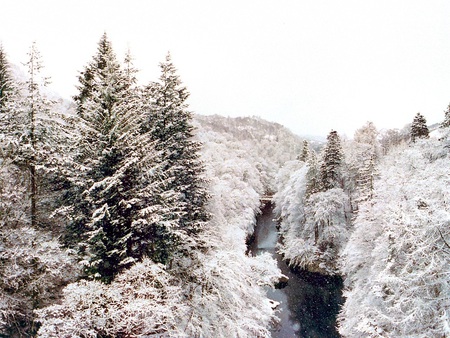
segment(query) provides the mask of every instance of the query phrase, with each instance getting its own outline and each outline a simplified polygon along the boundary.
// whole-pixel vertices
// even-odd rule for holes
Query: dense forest
[[[321,274],[343,276],[345,302],[338,316],[339,331],[345,337],[450,336],[449,299],[450,226],[449,192],[450,105],[441,124],[430,131],[425,118],[418,112],[403,129],[379,131],[371,121],[358,129],[350,141],[332,130],[324,143],[298,137],[283,126],[254,117],[240,118],[194,115],[187,106],[188,92],[182,83],[169,53],[160,65],[160,78],[141,87],[130,52],[120,62],[106,33],[100,39],[95,53],[78,74],[77,95],[68,101],[51,94],[37,45],[30,46],[24,75],[8,60],[6,51],[0,46],[0,337],[270,337],[270,325],[277,321],[277,311],[266,291],[283,277],[271,255],[250,256],[246,244],[254,230],[256,215],[260,212],[261,196],[273,196],[281,241],[279,249],[291,266]]]

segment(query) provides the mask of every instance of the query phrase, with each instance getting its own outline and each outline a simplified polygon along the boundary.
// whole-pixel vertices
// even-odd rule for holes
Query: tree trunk
[[[30,196],[31,208],[30,213],[31,225],[34,229],[36,226],[36,204],[37,194],[36,173],[36,169],[34,163],[31,163],[30,170]]]

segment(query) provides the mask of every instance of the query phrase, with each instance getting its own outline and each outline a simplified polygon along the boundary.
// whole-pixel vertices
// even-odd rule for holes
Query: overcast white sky
[[[12,63],[24,62],[32,41],[36,41],[44,60],[46,75],[51,76],[54,90],[67,97],[75,94],[78,74],[96,52],[97,42],[106,30],[120,60],[129,46],[140,71],[139,80],[145,84],[159,76],[159,65],[169,49],[182,80],[191,93],[190,106],[195,113],[234,116],[256,115],[271,121],[279,122],[298,134],[326,135],[332,128],[352,138],[355,129],[372,120],[379,129],[401,127],[410,122],[418,111],[431,123],[441,122],[450,99],[450,1],[420,0],[338,0],[228,0],[224,1],[202,0],[129,0],[125,1],[107,0],[15,0],[2,3],[0,15],[0,39]]]

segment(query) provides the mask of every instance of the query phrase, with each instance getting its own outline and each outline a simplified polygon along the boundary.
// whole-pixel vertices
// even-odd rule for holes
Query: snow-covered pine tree
[[[450,127],[450,103],[447,108],[444,113],[445,113],[444,120],[441,124],[441,127],[444,128]]]
[[[192,124],[192,115],[186,103],[189,94],[181,82],[168,53],[164,62],[160,64],[161,72],[159,82],[151,83],[146,89],[146,105],[148,117],[147,124],[144,128],[149,134],[152,141],[156,142],[155,146],[162,156],[161,163],[164,172],[171,181],[165,188],[166,191],[174,190],[179,196],[177,203],[173,208],[173,212],[165,217],[171,220],[177,220],[178,224],[177,228],[173,230],[175,244],[180,243],[197,246],[193,237],[201,231],[205,223],[210,217],[205,208],[209,195],[206,189],[204,174],[204,167],[199,157],[201,144],[193,139],[194,131]]]
[[[9,162],[21,169],[26,179],[29,193],[29,207],[26,212],[33,227],[45,225],[52,210],[41,210],[40,204],[49,202],[49,198],[38,198],[46,192],[46,184],[51,177],[57,175],[60,163],[64,158],[64,147],[68,138],[67,127],[63,115],[56,111],[54,102],[47,97],[45,89],[49,82],[49,78],[42,76],[42,59],[35,43],[33,43],[28,54],[26,64],[28,77],[24,83],[10,82],[8,98],[5,102],[4,110],[0,118],[0,128],[3,135],[2,144],[3,156],[8,158]]]
[[[127,85],[123,72],[110,43],[106,33],[101,36],[96,54],[79,77],[78,95],[74,97],[80,122],[79,152],[77,158],[79,170],[75,171],[72,180],[74,201],[70,201],[73,205],[72,224],[68,235],[79,236],[85,240],[90,254],[87,272],[108,281],[119,271],[119,263],[126,258],[126,253],[119,249],[119,242],[129,229],[131,221],[119,204],[132,187],[132,177],[136,172],[130,172],[129,164],[123,167],[127,154],[127,147],[125,138],[131,127],[132,117],[127,115],[133,112],[127,112],[123,100],[128,98],[124,95]]]
[[[0,140],[1,144],[0,151],[0,155],[3,159],[3,161],[7,158],[11,158],[11,153],[13,149],[17,148],[17,142],[14,141],[24,132],[18,128],[19,122],[16,117],[17,115],[17,107],[19,100],[19,94],[18,85],[11,74],[11,70],[6,53],[2,45],[0,45]]]
[[[75,97],[78,107],[77,111],[81,122],[81,133],[79,141],[78,172],[71,178],[74,184],[73,219],[70,233],[74,238],[78,233],[85,241],[78,244],[87,250],[87,268],[85,272],[110,283],[116,274],[147,255],[155,261],[164,262],[169,254],[167,229],[173,226],[171,220],[163,219],[170,211],[176,196],[175,192],[162,188],[168,182],[153,141],[142,129],[143,115],[141,92],[136,85],[135,71],[129,52],[125,59],[125,67],[121,66],[105,33],[100,40],[97,53],[80,77],[79,95]]]
[[[414,142],[419,138],[428,138],[429,136],[429,131],[425,117],[422,114],[418,113],[415,116],[413,121],[411,125],[411,130],[410,134],[412,142]]]
[[[316,154],[313,149],[309,154],[308,161],[307,159],[308,170],[306,174],[306,188],[305,197],[307,198],[313,194],[318,192],[322,190],[321,183],[321,179],[320,170]]]
[[[323,155],[322,162],[320,170],[321,174],[321,181],[322,187],[324,191],[335,188],[341,187],[343,186],[342,181],[341,165],[343,160],[343,154],[340,139],[336,131],[331,131],[327,137],[327,143],[324,150]]]
[[[298,157],[298,160],[305,162],[308,160],[310,152],[310,148],[309,143],[306,139],[305,141],[304,139],[301,153]]]
[[[7,56],[2,44],[0,44],[0,114],[5,113],[8,97],[10,93],[13,89],[13,82],[12,77],[10,73],[10,66],[7,59]]]

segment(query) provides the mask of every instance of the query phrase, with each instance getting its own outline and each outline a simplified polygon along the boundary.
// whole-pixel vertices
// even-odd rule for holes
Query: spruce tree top
[[[419,113],[417,113],[412,123],[411,128],[411,138],[412,142],[414,142],[419,138],[428,138],[429,136],[429,131],[427,125],[426,118],[425,120],[424,116]]]
[[[309,144],[307,140],[304,140],[303,143],[302,151],[300,155],[298,156],[298,160],[305,162],[308,160],[310,152],[309,148]]]
[[[327,137],[327,143],[324,149],[322,162],[321,169],[321,178],[322,180],[321,185],[324,190],[328,190],[334,188],[341,187],[341,166],[343,159],[343,154],[341,146],[341,142],[337,132],[332,130]]]
[[[122,71],[121,66],[117,59],[116,55],[113,50],[112,45],[105,32],[98,43],[97,51],[92,60],[79,75],[78,79],[81,85],[77,86],[79,94],[73,97],[74,100],[77,105],[77,112],[81,117],[87,111],[84,105],[87,100],[92,99],[97,96],[102,97],[102,108],[110,112],[113,106],[117,103],[122,91],[127,87],[127,80]]]

